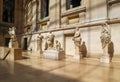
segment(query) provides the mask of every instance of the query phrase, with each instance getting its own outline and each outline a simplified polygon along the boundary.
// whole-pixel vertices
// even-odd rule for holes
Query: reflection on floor
[[[46,59],[44,59],[36,57],[31,57],[28,59],[26,58],[22,60],[14,61],[16,62],[4,61],[0,60],[0,82],[120,82],[120,62],[115,61],[109,64],[106,64],[100,63],[98,59],[88,58],[84,59],[79,62],[74,60],[70,58],[68,58],[64,60],[58,61]]]

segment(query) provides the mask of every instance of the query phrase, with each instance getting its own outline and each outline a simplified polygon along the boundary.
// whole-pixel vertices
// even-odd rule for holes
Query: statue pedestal
[[[81,57],[81,55],[82,55],[80,51],[80,47],[76,46],[75,49],[75,53],[74,58],[75,60],[80,61]]]
[[[106,46],[103,50],[103,54],[100,59],[100,62],[106,63],[110,63],[110,61],[108,51],[108,45],[106,45]]]
[[[80,61],[80,57],[81,59],[80,55],[75,55],[74,58],[76,61]]]
[[[22,59],[22,49],[18,48],[12,48],[11,50],[11,54],[10,58],[13,60],[18,60]]]
[[[63,50],[58,51],[56,50],[45,50],[43,53],[43,57],[49,59],[60,60],[65,58],[65,55]]]
[[[0,55],[0,59],[4,59],[5,57],[5,60],[10,60],[11,61],[18,60],[22,59],[22,49],[18,48],[10,48],[4,47],[0,47],[0,52],[1,50]]]
[[[109,59],[110,61],[109,56],[103,56],[105,55],[101,56],[100,61],[101,62],[106,63],[110,63]]]

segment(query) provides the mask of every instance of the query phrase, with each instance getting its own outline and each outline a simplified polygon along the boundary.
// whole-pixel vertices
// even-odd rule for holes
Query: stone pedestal
[[[80,47],[78,46],[75,47],[75,52],[74,59],[78,61],[82,58],[81,57]]]
[[[100,59],[100,62],[106,63],[110,63],[110,61],[108,51],[108,45],[106,45],[106,46],[103,50],[103,54]]]
[[[18,48],[13,48],[12,47],[11,52],[10,58],[13,60],[18,60],[22,59],[22,49]]]
[[[58,51],[56,50],[45,50],[43,53],[43,57],[49,59],[60,60],[65,58],[65,55],[63,50]]]
[[[22,59],[22,49],[19,48],[7,48],[7,47],[0,47],[0,59],[3,59],[6,56],[5,60],[10,60],[10,61],[19,60]],[[8,53],[8,56],[7,53]],[[9,52],[9,53],[8,52]],[[7,55],[7,56],[6,56]]]
[[[101,56],[100,61],[101,62],[106,63],[110,63],[110,61],[109,56],[103,56],[105,55]]]

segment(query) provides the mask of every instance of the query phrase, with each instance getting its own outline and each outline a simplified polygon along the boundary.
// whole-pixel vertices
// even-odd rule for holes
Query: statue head
[[[14,30],[17,28],[13,26],[11,29]]]
[[[10,26],[9,30],[13,29],[11,28]]]

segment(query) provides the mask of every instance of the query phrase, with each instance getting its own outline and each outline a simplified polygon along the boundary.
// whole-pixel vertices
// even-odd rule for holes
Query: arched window
[[[3,0],[3,12],[2,16],[3,14],[2,18],[3,22],[14,23],[14,14],[15,4],[15,0]]]
[[[81,0],[67,0],[66,3],[66,8],[68,9],[75,8],[76,7],[81,6]]]

